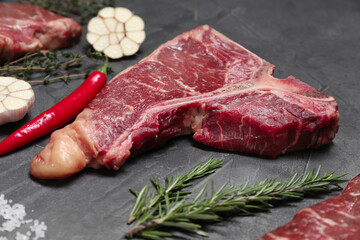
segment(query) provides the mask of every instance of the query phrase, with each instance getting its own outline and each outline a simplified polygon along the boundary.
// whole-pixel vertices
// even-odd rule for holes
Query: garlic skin
[[[11,122],[16,122],[23,118],[33,105],[35,99],[34,92],[31,87],[29,83],[28,83],[23,80],[19,80],[15,78],[11,77],[0,77],[0,125]]]
[[[91,19],[88,24],[88,32],[86,36],[87,41],[91,44],[96,51],[102,52],[111,59],[118,59],[124,56],[130,56],[135,54],[139,49],[146,36],[144,29],[145,23],[140,17],[135,15],[128,9],[120,7],[115,8],[109,7],[105,7],[99,11],[97,16]]]

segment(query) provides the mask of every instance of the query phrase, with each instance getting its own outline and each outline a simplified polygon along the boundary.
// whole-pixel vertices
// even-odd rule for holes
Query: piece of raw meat
[[[197,141],[219,149],[273,157],[288,152],[308,148],[315,148],[328,143],[333,139],[338,129],[339,114],[337,110],[338,106],[334,99],[291,76],[283,80],[274,78],[272,74],[275,67],[208,26],[200,26],[177,37],[161,46],[150,55],[134,66],[125,70],[112,79],[78,117],[75,122],[52,134],[50,142],[41,153],[34,158],[31,167],[31,173],[38,178],[60,178],[69,176],[87,166],[97,168],[104,166],[113,169],[118,169],[130,155],[137,154],[146,150],[162,146],[168,139],[180,135],[195,133],[193,137]]]
[[[81,26],[76,22],[74,20],[57,15],[38,6],[20,4],[0,3],[0,62],[3,62],[21,57],[26,53],[42,49],[56,49],[70,46],[78,42],[81,36]]]
[[[321,240],[356,240],[360,239],[360,174],[357,177],[353,178],[343,192],[343,193],[305,209],[300,210],[290,222],[266,234],[257,240],[298,240],[302,239]]]

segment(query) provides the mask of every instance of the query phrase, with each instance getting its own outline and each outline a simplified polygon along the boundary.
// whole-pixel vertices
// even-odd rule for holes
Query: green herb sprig
[[[41,50],[27,54],[22,58],[6,63],[2,66],[0,66],[0,75],[5,76],[14,76],[21,79],[26,80],[30,83],[42,83],[47,84],[56,80],[62,80],[66,83],[68,83],[70,78],[86,77],[90,73],[70,74],[69,69],[77,67],[81,67],[84,58],[100,59],[104,58],[103,54],[89,49],[86,54],[83,55],[74,53],[70,51],[46,50]],[[42,80],[28,80],[35,73],[45,74]],[[111,67],[108,71],[112,72]],[[58,75],[55,77],[51,76]]]
[[[172,239],[173,235],[163,228],[171,228],[202,236],[210,236],[201,228],[208,222],[216,222],[222,220],[221,213],[241,213],[252,214],[258,211],[265,211],[276,206],[284,200],[295,199],[303,199],[306,194],[313,193],[322,193],[341,188],[339,184],[349,180],[341,178],[348,173],[344,173],[336,176],[334,172],[328,173],[320,174],[320,167],[304,174],[294,174],[287,182],[279,182],[274,178],[269,178],[250,186],[246,183],[238,186],[227,186],[226,182],[220,189],[215,190],[213,180],[209,191],[207,182],[191,201],[184,196],[192,196],[190,191],[183,192],[183,189],[189,186],[188,182],[197,179],[190,176],[198,176],[197,178],[213,173],[224,163],[211,158],[207,163],[200,165],[193,170],[185,174],[179,174],[175,177],[166,180],[167,185],[163,186],[159,183],[158,179],[153,176],[153,190],[149,198],[149,186],[146,186],[139,192],[131,188],[131,191],[137,198],[134,204],[133,210],[130,215],[130,222],[135,222],[135,226],[130,229],[126,232],[126,237],[131,238],[135,236],[150,239]],[[184,176],[189,176],[188,181],[183,182]],[[200,168],[205,174],[198,172]],[[174,185],[170,183],[180,183]],[[170,186],[178,186],[173,188]],[[194,174],[196,172],[201,174]],[[330,188],[334,186],[337,188]]]
[[[91,0],[87,1],[81,0],[19,0],[19,2],[25,4],[36,5],[48,10],[53,11],[53,12],[66,17],[70,17],[78,19],[81,24],[85,24],[90,18],[96,16],[99,10],[105,7],[111,6],[115,6],[115,0]]]
[[[149,188],[147,185],[139,192],[132,188],[129,189],[137,198],[137,200],[134,204],[134,206],[129,218],[128,222],[129,224],[136,220],[139,216],[148,210],[159,204],[164,203],[166,196],[172,199],[183,199],[184,196],[192,192],[180,192],[181,189],[188,187],[192,185],[191,181],[205,176],[213,173],[223,164],[223,160],[216,160],[212,158],[204,164],[197,166],[194,170],[190,171],[185,174],[179,174],[175,177],[167,178],[165,179],[166,185],[162,186],[159,181],[158,178],[152,175],[154,188],[153,189],[151,197],[149,201],[147,201],[147,197]],[[155,190],[158,193],[155,197]]]

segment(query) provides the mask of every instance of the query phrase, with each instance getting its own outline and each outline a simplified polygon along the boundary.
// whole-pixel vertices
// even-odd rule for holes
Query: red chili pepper
[[[53,107],[42,113],[20,128],[10,135],[0,143],[0,155],[3,155],[20,147],[38,138],[47,134],[52,131],[61,127],[68,122],[76,117],[96,95],[106,83],[106,73],[108,61],[106,60],[105,65],[97,71],[93,72],[76,90]]]

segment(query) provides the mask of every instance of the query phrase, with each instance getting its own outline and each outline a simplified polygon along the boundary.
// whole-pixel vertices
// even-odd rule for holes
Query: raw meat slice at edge
[[[360,175],[354,177],[342,193],[336,196],[312,206],[299,211],[290,222],[266,234],[258,240],[286,240],[305,239],[320,240],[331,239],[354,240],[359,239],[360,233]]]
[[[41,49],[57,49],[70,46],[78,42],[81,36],[81,26],[75,21],[69,18],[63,17],[42,8],[38,6],[21,4],[0,3],[0,62],[4,62],[6,60],[10,60],[18,58],[28,52],[32,52]]]

